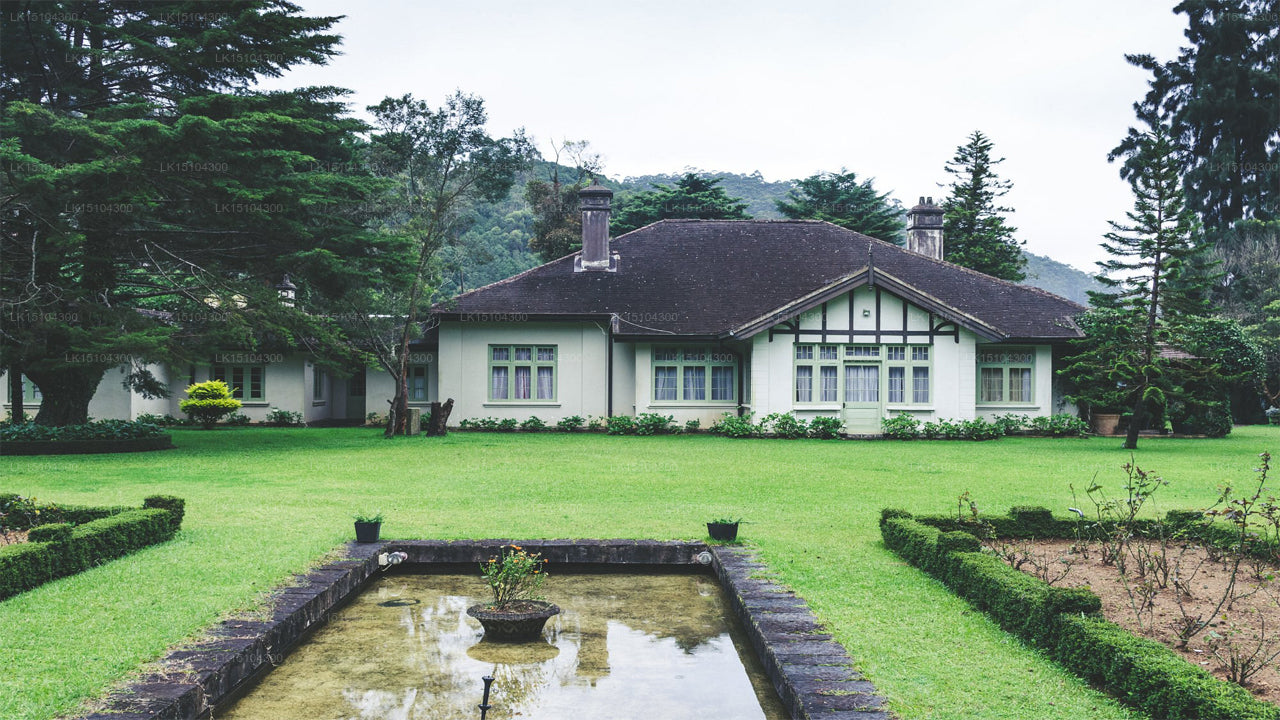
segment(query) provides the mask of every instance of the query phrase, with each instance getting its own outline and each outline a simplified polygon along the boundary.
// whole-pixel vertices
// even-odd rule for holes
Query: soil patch
[[[8,530],[0,529],[0,546],[26,542],[28,532],[24,530]]]
[[[1059,587],[1088,587],[1101,598],[1105,617],[1140,636],[1156,639],[1215,676],[1226,680],[1233,651],[1246,657],[1260,649],[1255,662],[1262,662],[1280,651],[1280,566],[1246,559],[1235,578],[1234,601],[1228,601],[1214,614],[1231,583],[1230,561],[1201,547],[1170,542],[1165,550],[1167,573],[1159,562],[1147,562],[1148,571],[1142,576],[1136,570],[1146,558],[1159,557],[1159,546],[1155,542],[1134,541],[1126,559],[1127,573],[1123,578],[1115,563],[1104,563],[1104,548],[1096,542],[1078,547],[1073,540],[1006,541],[992,543],[1019,569]],[[1243,684],[1258,698],[1280,703],[1280,660],[1273,659]],[[1209,626],[1180,648],[1179,631],[1191,617],[1209,619]]]

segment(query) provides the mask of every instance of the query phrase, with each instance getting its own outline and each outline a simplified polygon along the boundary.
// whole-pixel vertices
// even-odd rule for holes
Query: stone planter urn
[[[540,601],[518,601],[502,609],[496,609],[484,604],[473,605],[467,609],[467,614],[479,621],[484,629],[485,639],[494,641],[519,642],[537,639],[541,634],[545,624],[550,618],[562,612],[559,607],[551,603]]]
[[[1120,414],[1100,413],[1093,413],[1093,424],[1095,433],[1104,436],[1113,436],[1117,434],[1118,428],[1120,421]]]

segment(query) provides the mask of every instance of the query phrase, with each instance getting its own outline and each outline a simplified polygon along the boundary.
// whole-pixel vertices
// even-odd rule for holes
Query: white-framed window
[[[556,397],[556,379],[557,347],[553,345],[489,345],[489,399],[493,401],[554,401]],[[423,394],[425,400],[426,390],[426,375],[424,371],[423,378]]]
[[[982,404],[1029,404],[1034,402],[1034,370],[1035,352],[1033,348],[989,346],[979,346],[977,354],[977,403]]]
[[[220,380],[229,385],[233,398],[249,401],[265,401],[265,366],[257,365],[232,365],[216,364],[211,367],[210,378],[214,380]]]
[[[423,364],[414,364],[408,366],[407,371],[406,384],[408,393],[407,398],[410,402],[420,402],[428,400],[428,366]]]
[[[928,405],[931,401],[931,345],[865,345],[795,344],[794,349],[794,402],[799,403],[875,403],[883,399],[890,405]]]
[[[654,346],[653,351],[653,398],[655,402],[730,403],[736,400],[736,379],[737,357],[731,353],[709,346],[676,347],[672,346]]]
[[[313,367],[313,401],[320,402],[325,400],[327,392],[328,380],[328,372],[318,367]]]

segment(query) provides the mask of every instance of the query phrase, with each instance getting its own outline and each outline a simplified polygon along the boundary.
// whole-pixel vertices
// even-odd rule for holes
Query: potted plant
[[[383,515],[380,511],[375,513],[361,513],[354,516],[354,521],[356,537],[356,541],[360,543],[371,543],[379,541],[380,529],[383,519]]]
[[[738,532],[738,526],[742,522],[741,518],[737,519],[723,518],[719,518],[707,523],[707,530],[711,538],[715,540],[731,542],[735,540]]]
[[[547,562],[537,553],[531,553],[516,545],[504,546],[500,555],[492,557],[480,566],[483,577],[493,594],[493,602],[474,605],[468,608],[467,614],[481,622],[486,639],[500,641],[525,641],[539,638],[547,620],[560,612],[560,607],[538,598],[537,592],[546,576],[544,566]]]

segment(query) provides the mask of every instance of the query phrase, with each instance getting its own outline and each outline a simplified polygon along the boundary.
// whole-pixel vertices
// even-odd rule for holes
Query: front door
[[[848,364],[844,366],[845,378],[845,393],[843,415],[846,433],[853,435],[874,435],[881,433],[881,419],[883,414],[880,386],[880,365],[860,364]]]

